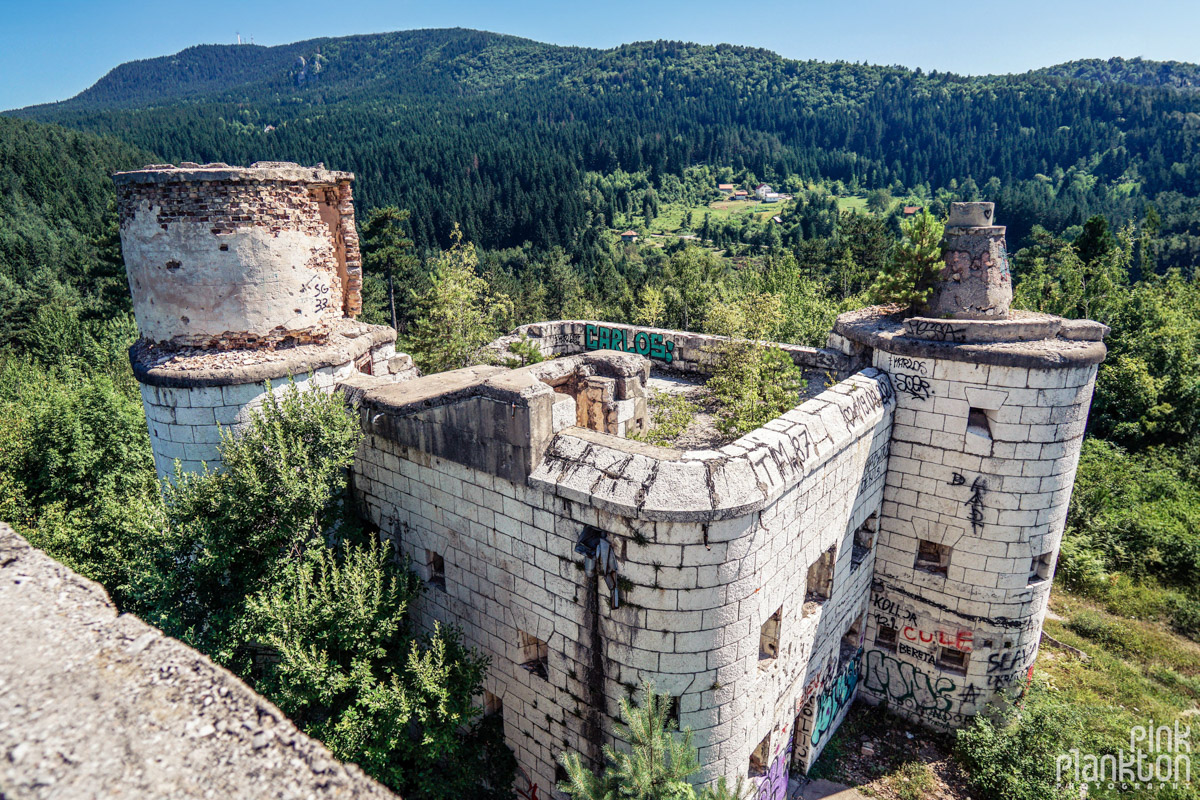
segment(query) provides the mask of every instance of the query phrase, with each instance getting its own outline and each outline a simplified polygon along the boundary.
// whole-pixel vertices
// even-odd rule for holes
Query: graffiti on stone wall
[[[670,363],[674,360],[675,343],[664,339],[664,334],[640,330],[635,330],[591,324],[586,324],[584,336],[584,347],[589,350],[609,349],[638,354]]]
[[[315,275],[300,287],[302,292],[311,291],[314,296],[314,311],[318,313],[325,310],[329,307],[331,289],[328,283],[319,275]]]
[[[974,534],[978,534],[982,531],[984,517],[983,512],[983,501],[987,488],[987,482],[980,476],[976,476],[970,484],[971,494],[963,504],[968,507],[967,518],[970,520]],[[954,472],[948,485],[955,486],[966,485],[966,478],[962,473]]]
[[[772,762],[763,775],[751,778],[757,784],[754,796],[755,800],[786,800],[789,774],[789,769],[793,746],[793,736],[788,734],[785,746],[777,746]],[[786,726],[780,733],[786,733]]]
[[[897,391],[919,400],[928,400],[932,395],[931,383],[924,377],[917,375],[897,372],[892,375]]]
[[[880,650],[873,649],[866,652],[863,681],[866,689],[904,710],[921,717],[944,722],[950,721],[953,696],[958,685],[946,675],[931,676],[913,664],[901,661]]]
[[[579,338],[578,334],[571,332],[558,332],[541,337],[542,344],[554,348],[579,346]]]
[[[869,485],[885,475],[890,453],[890,443],[885,443],[882,447],[871,453],[864,465],[862,478],[860,482],[859,493],[864,492]]]
[[[816,748],[831,730],[839,714],[852,700],[859,681],[860,667],[863,650],[861,647],[834,681],[816,698],[813,726],[809,738],[810,744]]]
[[[862,390],[852,393],[852,399],[849,407],[841,407],[840,411],[847,426],[851,426],[869,414],[882,407],[889,397],[881,387],[880,391]],[[890,391],[890,382],[887,389]]]
[[[931,377],[931,369],[928,362],[915,358],[904,356],[900,356],[892,354],[890,358],[891,371],[895,371],[904,370],[910,373],[926,378]]]
[[[910,320],[909,326],[913,335],[925,339],[949,342],[960,342],[965,341],[965,329],[954,325],[950,323],[930,320]]]
[[[974,631],[960,629],[951,631],[940,627],[930,627],[919,623],[915,612],[886,595],[875,593],[872,598],[876,626],[893,628],[897,631],[900,646],[905,646],[906,641],[915,645],[937,645],[951,648],[966,652],[972,652],[974,640]]]

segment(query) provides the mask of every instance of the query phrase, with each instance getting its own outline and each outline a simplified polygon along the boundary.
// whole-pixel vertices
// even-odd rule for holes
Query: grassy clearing
[[[837,197],[838,209],[843,212],[848,211],[866,212],[866,197],[861,195],[853,195],[851,196],[841,196]]]
[[[692,215],[692,232],[698,229],[703,222],[706,214],[715,222],[748,215],[754,218],[755,222],[764,223],[773,216],[780,214],[789,206],[790,202],[766,204],[756,201],[737,201],[723,200],[714,202],[706,206],[687,207],[676,204],[664,205],[660,206],[660,214],[654,218],[648,227],[651,232],[675,233],[681,230],[686,215],[690,211]],[[639,215],[634,221],[641,220]]]
[[[1062,620],[1047,619],[1044,630],[1053,637],[1088,654],[1087,662],[1049,645],[1043,647],[1035,667],[1044,674],[1063,702],[1085,710],[1093,721],[1094,729],[1106,746],[1128,748],[1130,727],[1147,724],[1148,719],[1169,723],[1181,715],[1200,712],[1200,645],[1174,633],[1160,622],[1132,619],[1109,613],[1102,605],[1076,595],[1055,590],[1050,607]]]

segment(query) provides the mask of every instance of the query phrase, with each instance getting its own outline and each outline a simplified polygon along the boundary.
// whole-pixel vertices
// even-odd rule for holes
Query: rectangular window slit
[[[927,540],[919,540],[914,566],[916,569],[945,576],[947,573],[952,549],[948,546]]]
[[[975,408],[970,408],[968,413],[967,428],[967,432],[990,440],[992,438],[989,421],[986,411]]]
[[[1035,557],[1031,560],[1029,583],[1033,584],[1050,578],[1052,574],[1053,561],[1054,553],[1050,551]]]
[[[761,670],[770,666],[778,656],[780,639],[780,633],[782,614],[782,607],[781,607],[764,622],[760,630],[760,643],[759,666]]]
[[[967,652],[948,647],[941,647],[939,652],[938,665],[943,670],[962,675],[966,675],[969,657]]]
[[[440,555],[430,550],[426,550],[426,559],[428,574],[428,584],[432,587],[436,588],[442,591],[446,591],[445,567],[444,558]]]
[[[880,649],[896,652],[897,647],[897,629],[886,626],[879,626],[875,639],[876,646]]]

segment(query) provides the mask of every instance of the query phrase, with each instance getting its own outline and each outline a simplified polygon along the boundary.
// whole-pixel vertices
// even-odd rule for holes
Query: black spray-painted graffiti
[[[930,320],[916,320],[911,322],[911,331],[913,335],[922,338],[939,341],[961,342],[965,340],[965,329],[955,326],[950,323]]]
[[[935,664],[935,660],[932,654],[923,650],[916,648],[902,642],[897,643],[898,653],[930,664]]]
[[[866,652],[864,676],[864,687],[869,691],[904,709],[920,716],[943,721],[950,719],[950,711],[957,685],[949,678],[943,675],[932,677],[919,669],[913,664],[901,661],[882,651],[874,649]]]
[[[964,704],[977,704],[981,693],[974,683],[970,683],[963,691],[961,697],[961,702]]]
[[[672,363],[674,359],[675,342],[664,340],[664,334],[639,330],[633,331],[627,329],[588,324],[585,326],[584,345],[587,350],[610,349],[639,354]]]
[[[329,307],[330,297],[330,286],[319,278],[321,276],[315,275],[300,287],[302,292],[311,289],[315,295],[314,300],[314,310],[317,314],[325,310]]]
[[[882,390],[878,392],[869,390],[860,390],[852,394],[852,399],[850,407],[842,407],[840,410],[846,425],[848,427],[884,405],[887,398],[883,394]]]
[[[895,386],[897,390],[919,400],[927,400],[932,394],[931,385],[927,379],[922,376],[902,373],[894,373]]]
[[[1015,670],[1019,672],[1036,654],[1038,648],[1036,641],[1021,648],[994,652],[989,655],[988,662],[988,674]]]
[[[831,732],[834,722],[840,713],[852,700],[859,682],[860,668],[863,651],[861,647],[836,679],[816,699],[812,732],[809,737],[810,744],[815,747]]]
[[[929,368],[926,362],[919,359],[893,355],[891,358],[891,366],[893,370],[905,369],[922,377],[929,377]]]
[[[550,347],[577,346],[579,342],[579,335],[572,332],[561,332],[543,336],[541,340],[544,345],[549,345]]]
[[[969,507],[968,515],[974,534],[979,534],[982,529],[984,520],[983,509],[983,499],[987,489],[987,482],[980,476],[976,476],[971,484],[971,496],[962,504]],[[948,485],[955,486],[961,486],[966,484],[965,476],[955,471]]]
[[[864,492],[871,483],[885,475],[890,451],[890,443],[885,443],[882,447],[870,454],[864,466],[859,492]]]

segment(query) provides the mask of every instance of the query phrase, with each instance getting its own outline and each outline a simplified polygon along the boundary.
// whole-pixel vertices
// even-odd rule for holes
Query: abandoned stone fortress
[[[627,438],[647,425],[650,375],[704,373],[715,337],[594,321],[556,321],[527,325],[493,347],[527,336],[549,360],[523,367],[478,366],[422,377],[396,348],[393,329],[359,323],[361,268],[349,174],[261,161],[247,168],[213,165],[154,166],[117,175],[123,246],[141,339],[131,351],[160,475],[218,464],[219,430],[245,423],[250,411],[293,378],[300,387],[346,393],[365,433],[351,479],[364,514],[408,556],[429,586],[415,611],[422,623],[454,622],[491,661],[485,706],[501,715],[528,788],[552,793],[558,754],[570,748],[598,761],[602,744],[612,742],[619,701],[648,679],[675,698],[679,724],[695,730],[705,781],[751,775],[761,797],[782,798],[788,779],[808,771],[857,697],[935,728],[960,727],[1033,668],[1105,331],[1102,324],[1013,311],[1004,234],[987,203],[954,204],[946,229],[944,270],[923,318],[876,307],[841,315],[824,348],[784,346],[796,363],[825,377],[802,403],[761,428],[717,449],[679,450]]]

